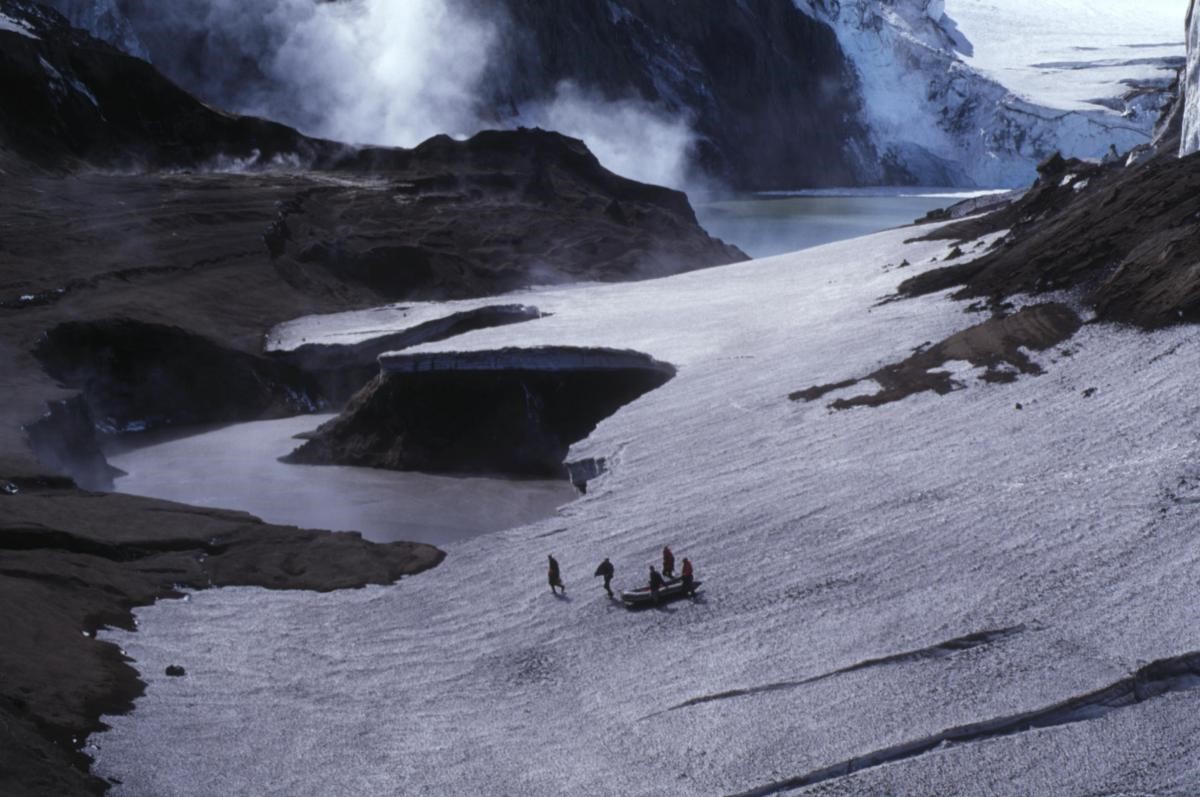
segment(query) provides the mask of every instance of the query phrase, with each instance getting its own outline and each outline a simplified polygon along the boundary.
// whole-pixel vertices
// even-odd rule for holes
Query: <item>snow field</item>
[[[968,387],[943,397],[924,393],[878,408],[830,411],[836,393],[810,404],[787,401],[789,391],[866,374],[983,319],[941,295],[877,305],[877,300],[950,248],[942,243],[906,243],[910,228],[773,258],[647,282],[535,290],[516,298],[554,315],[420,347],[425,352],[552,344],[635,349],[678,366],[677,377],[603,422],[571,455],[608,457],[611,470],[554,519],[453,545],[441,567],[390,587],[324,594],[220,589],[139,610],[140,633],[106,632],[135,658],[150,688],[130,716],[107,718],[113,730],[96,736],[99,773],[122,780],[114,794],[718,794],[748,789],[959,725],[1032,710],[1106,686],[1147,661],[1200,649],[1193,608],[1200,557],[1195,531],[1200,493],[1200,410],[1193,399],[1200,349],[1190,328],[1154,332],[1090,325],[1063,346],[1033,355],[1047,373],[1000,386],[978,382],[952,364]],[[1073,794],[1120,782],[1160,790],[1198,785],[1200,693],[1182,691],[1092,721],[938,751],[817,786],[818,793]],[[634,614],[608,601],[591,573],[605,555],[613,559],[618,587],[639,584],[665,542],[696,564],[704,598]],[[1017,629],[1000,640],[950,654],[881,664],[807,683],[671,709],[687,700],[795,681],[982,631]],[[311,320],[280,331],[310,340],[387,327],[383,311]],[[552,597],[544,579],[547,552],[562,562],[568,600]],[[484,302],[457,302],[416,311],[452,313]],[[161,675],[171,662],[187,667],[185,679]]]
[[[1172,79],[1174,75],[1153,64],[1128,63],[1184,55],[1185,23],[1188,0],[1144,0],[1135,3],[1104,0],[946,0],[946,12],[973,47],[971,52],[964,53],[964,60],[1025,99],[1046,107],[1067,110],[1096,110],[1093,100],[1119,97],[1129,90],[1124,80]]]

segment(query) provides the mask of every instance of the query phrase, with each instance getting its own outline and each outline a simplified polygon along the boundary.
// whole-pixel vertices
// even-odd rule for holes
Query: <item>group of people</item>
[[[652,564],[649,569],[649,587],[653,598],[657,603],[659,592],[669,580],[675,579],[675,558],[670,546],[664,546],[662,552],[662,569],[661,574]],[[685,595],[691,596],[695,595],[693,566],[689,558],[683,558],[681,565],[679,577]],[[552,592],[565,594],[565,587],[562,582],[560,565],[553,555],[549,555],[548,580]],[[615,573],[615,569],[609,558],[605,558],[595,571],[594,576],[603,578],[603,586],[610,599],[615,597],[610,585]]]

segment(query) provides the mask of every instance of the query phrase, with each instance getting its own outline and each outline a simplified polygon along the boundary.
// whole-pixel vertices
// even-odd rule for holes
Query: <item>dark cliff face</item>
[[[756,0],[698,3],[687,0],[557,0],[462,0],[483,13],[501,8],[509,20],[495,66],[483,88],[484,101],[498,114],[553,94],[560,81],[567,80],[611,100],[633,96],[689,115],[700,138],[696,154],[700,168],[734,186],[759,189],[786,188],[809,185],[847,185],[859,182],[859,154],[871,151],[859,118],[856,80],[832,29],[797,10],[791,0]]]
[[[269,160],[283,155],[332,160],[344,149],[340,145],[308,139],[286,126],[257,118],[225,114],[210,108],[162,76],[153,66],[70,26],[64,18],[44,6],[22,0],[2,0],[0,11],[19,22],[29,33],[0,32],[0,82],[4,111],[0,116],[0,148],[8,148],[42,168],[56,170],[87,164],[128,169],[192,166],[216,157]]]
[[[589,97],[612,101],[635,99],[688,122],[697,136],[692,163],[699,172],[737,188],[768,189],[858,184],[871,172],[863,166],[876,158],[861,121],[857,79],[829,26],[799,11],[791,0],[449,0],[467,18],[487,20],[498,32],[489,62],[474,93],[479,127],[515,125],[532,109],[553,99],[561,83],[568,82]],[[283,91],[265,67],[286,36],[272,14],[242,15],[222,26],[223,15],[197,25],[198,5],[190,0],[112,0],[125,13],[129,32],[168,77],[208,101],[229,109],[290,108],[298,117],[283,120],[306,129],[320,125],[277,95]]]

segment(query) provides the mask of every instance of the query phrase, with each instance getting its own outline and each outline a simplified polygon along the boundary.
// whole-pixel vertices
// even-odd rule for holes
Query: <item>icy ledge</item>
[[[312,438],[285,459],[303,464],[340,464],[445,473],[495,473],[519,476],[571,477],[576,483],[588,477],[563,465],[570,446],[590,435],[598,423],[640,396],[663,385],[675,375],[674,367],[633,350],[551,346],[477,351],[381,355],[381,374],[354,397],[342,415],[319,428]]]
[[[480,351],[408,354],[385,354],[379,358],[381,369],[388,373],[416,373],[440,371],[560,371],[585,370],[617,371],[630,369],[659,373],[670,379],[675,373],[674,366],[657,361],[642,353],[628,350],[578,348],[565,347],[507,348],[490,351]]]

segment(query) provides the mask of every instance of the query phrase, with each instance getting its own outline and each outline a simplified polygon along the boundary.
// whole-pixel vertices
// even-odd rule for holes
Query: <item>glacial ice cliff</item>
[[[964,61],[975,48],[946,12],[944,0],[843,0],[796,0],[798,8],[833,26],[861,81],[863,116],[883,166],[909,173],[916,183],[950,185],[1020,186],[1035,179],[1035,164],[1056,151],[1078,158],[1101,158],[1114,149],[1120,153],[1148,140],[1166,94],[1144,91],[1124,101],[1109,98],[1110,109],[1095,103],[1093,111],[1052,108],[1029,100]],[[1018,27],[1025,8],[1005,6],[1007,27]],[[1062,81],[1077,80],[1079,70],[1062,70]]]
[[[1183,126],[1180,155],[1185,156],[1200,150],[1200,17],[1196,13],[1200,0],[1193,0],[1187,19],[1187,62],[1181,85],[1183,96]]]

